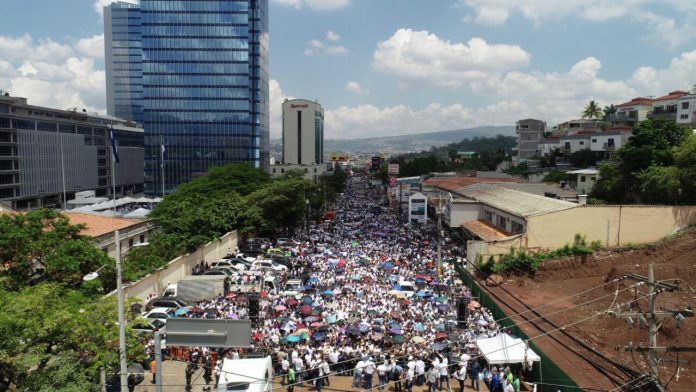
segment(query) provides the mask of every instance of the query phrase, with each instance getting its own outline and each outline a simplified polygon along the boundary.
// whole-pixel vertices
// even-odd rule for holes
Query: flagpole
[[[110,135],[112,147],[111,174],[112,185],[113,207],[113,216],[116,217],[116,193],[115,172],[115,165],[117,162],[117,158],[116,154],[117,154],[115,145],[115,141],[113,133],[113,126],[111,126],[111,133]]]
[[[161,168],[162,188],[162,198],[164,198],[165,194],[165,177],[164,168],[165,164],[164,153],[164,146],[162,136],[160,139],[161,143],[160,150],[161,164]]]

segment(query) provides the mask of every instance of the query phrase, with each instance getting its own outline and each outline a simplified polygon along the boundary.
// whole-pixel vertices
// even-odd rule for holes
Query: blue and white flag
[[[164,167],[164,163],[166,156],[166,150],[164,145],[162,143],[161,145],[161,167]]]
[[[119,163],[118,150],[116,141],[114,136],[113,129],[110,132],[110,139],[112,151],[112,161]]]

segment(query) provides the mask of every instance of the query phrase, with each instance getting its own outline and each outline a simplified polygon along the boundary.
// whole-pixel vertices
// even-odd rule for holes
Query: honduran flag
[[[111,129],[110,134],[110,139],[112,151],[112,161],[119,163],[118,150],[116,141],[114,136],[113,129]]]
[[[161,145],[161,167],[164,167],[164,162],[166,158],[166,150],[164,145],[162,143]]]

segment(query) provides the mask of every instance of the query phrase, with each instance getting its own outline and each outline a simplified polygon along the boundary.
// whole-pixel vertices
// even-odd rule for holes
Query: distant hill
[[[383,152],[389,154],[397,154],[427,150],[434,146],[437,147],[458,142],[465,138],[484,137],[493,137],[497,135],[510,136],[515,135],[514,126],[484,126],[473,128],[435,132],[394,136],[341,140],[327,139],[324,146],[325,152],[329,153],[334,152],[345,152],[350,154],[357,153],[370,153]]]

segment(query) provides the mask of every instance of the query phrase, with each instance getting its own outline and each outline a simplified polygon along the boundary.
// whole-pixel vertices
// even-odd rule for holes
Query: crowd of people
[[[184,316],[211,318],[254,318],[252,351],[272,355],[275,368],[289,392],[300,386],[309,385],[319,391],[330,382],[330,375],[352,376],[352,387],[383,391],[387,385],[397,392],[412,391],[415,386],[427,386],[429,391],[451,389],[450,378],[458,381],[459,392],[463,392],[465,379],[470,379],[472,388],[479,390],[479,380],[483,380],[494,391],[519,391],[519,379],[508,369],[484,368],[480,363],[475,343],[476,337],[491,337],[502,332],[490,312],[472,300],[469,290],[459,280],[454,265],[461,260],[452,246],[445,246],[442,253],[443,266],[438,267],[435,235],[431,229],[401,222],[398,216],[384,206],[380,190],[369,186],[363,177],[350,178],[346,191],[337,200],[335,221],[303,228],[295,236],[300,242],[292,247],[293,266],[278,276],[280,288],[289,279],[301,279],[302,291],[291,297],[281,289],[274,291],[261,291],[257,319],[242,294],[233,292],[196,305],[199,311]],[[467,316],[458,322],[458,300],[469,304]],[[412,292],[401,287],[399,283],[413,285]],[[238,350],[230,350],[226,355],[240,355]]]

